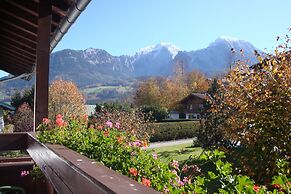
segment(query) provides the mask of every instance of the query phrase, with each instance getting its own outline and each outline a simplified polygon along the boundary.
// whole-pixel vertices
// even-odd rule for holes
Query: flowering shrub
[[[14,124],[14,131],[17,132],[28,132],[33,130],[33,113],[30,107],[27,103],[24,103],[18,108],[15,114],[12,119],[12,123]]]
[[[146,151],[147,142],[139,140],[136,135],[130,131],[122,130],[115,127],[121,125],[110,121],[104,122],[103,125],[91,125],[87,128],[87,122],[86,117],[82,117],[76,118],[66,121],[59,115],[54,122],[44,118],[44,123],[39,126],[39,130],[37,136],[40,141],[43,142],[63,145],[101,163],[110,168],[135,180],[146,186],[152,187],[157,190],[166,193],[212,193],[216,192],[223,193],[266,193],[267,187],[256,185],[249,177],[238,175],[233,175],[230,163],[223,161],[225,157],[224,153],[219,151],[205,152],[199,157],[200,164],[188,164],[182,165],[177,161],[172,161],[167,165],[161,162],[158,158],[156,154],[151,154]],[[290,187],[289,180],[283,172],[273,179],[274,188],[269,193],[290,192]],[[202,171],[203,164],[209,164],[214,165],[214,169],[210,171]]]
[[[89,118],[89,124],[93,125],[96,127],[101,126],[105,123],[111,128],[113,127],[123,131],[129,131],[134,134],[140,139],[147,141],[149,137],[149,134],[151,134],[153,130],[153,126],[151,122],[147,119],[144,113],[143,113],[138,109],[132,109],[126,108],[128,109],[117,108],[115,109],[111,107],[105,106],[96,105],[96,110],[95,114],[90,117]]]

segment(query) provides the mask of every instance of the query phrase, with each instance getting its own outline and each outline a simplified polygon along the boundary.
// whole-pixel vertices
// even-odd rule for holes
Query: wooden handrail
[[[4,137],[4,133],[0,135],[0,151],[5,148],[14,149],[19,148],[23,149],[25,148],[32,158],[52,184],[58,193],[81,193],[92,194],[101,193],[138,194],[159,193],[151,188],[145,186],[98,163],[64,146],[48,144],[45,145],[41,143],[35,138],[33,133],[20,133],[18,134],[11,134]],[[11,143],[16,142],[16,140],[23,140],[26,144],[17,142],[13,147]],[[7,141],[8,137],[14,140]],[[4,139],[9,145],[5,145]]]

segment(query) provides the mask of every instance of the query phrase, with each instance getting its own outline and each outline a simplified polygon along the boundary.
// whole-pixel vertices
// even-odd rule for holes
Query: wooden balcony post
[[[51,0],[39,0],[39,4],[38,15],[39,13],[38,22],[37,42],[36,57],[35,82],[35,95],[34,100],[35,98],[34,109],[34,131],[37,126],[41,123],[43,118],[48,118],[48,98],[49,76],[49,67],[50,45],[51,22],[52,18],[52,4]]]

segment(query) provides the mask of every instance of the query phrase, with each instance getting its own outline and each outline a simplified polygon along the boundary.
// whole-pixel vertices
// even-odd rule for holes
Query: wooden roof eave
[[[86,7],[90,2],[92,0],[77,0],[69,9],[67,16],[66,16],[62,19],[61,23],[57,29],[54,33],[51,39],[50,48],[51,53],[61,39],[71,26],[76,20],[81,13]]]

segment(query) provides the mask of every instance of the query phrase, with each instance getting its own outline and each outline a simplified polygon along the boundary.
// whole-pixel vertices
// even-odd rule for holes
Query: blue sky
[[[77,49],[85,49],[91,47],[104,49],[113,55],[132,54],[140,48],[155,44],[162,42],[169,42],[177,46],[183,50],[194,50],[206,47],[210,43],[220,36],[230,36],[249,41],[254,44],[257,48],[262,49],[266,48],[270,51],[276,44],[275,39],[277,35],[283,35],[287,33],[287,29],[291,26],[291,0],[195,0],[92,0],[86,10],[84,11],[59,44],[54,51],[62,50],[66,48]]]

